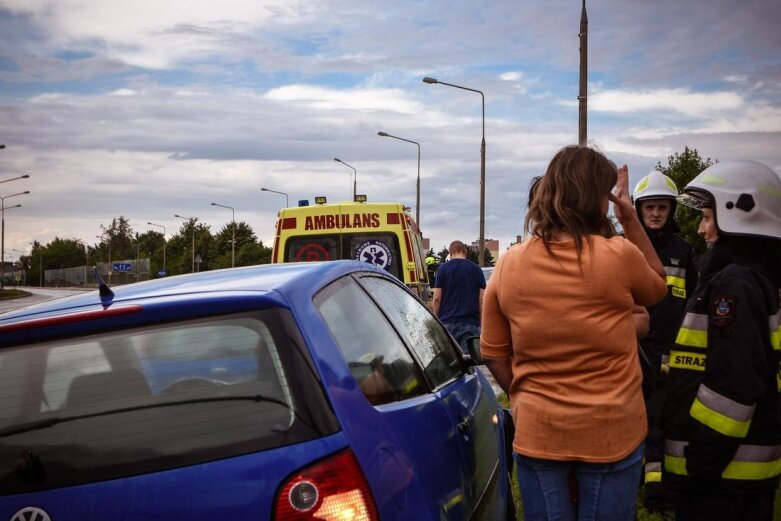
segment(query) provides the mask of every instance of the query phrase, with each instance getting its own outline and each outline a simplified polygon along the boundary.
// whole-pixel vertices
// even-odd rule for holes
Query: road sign
[[[113,264],[113,271],[122,272],[128,272],[132,271],[132,264],[130,263],[126,263],[116,262],[114,263]]]

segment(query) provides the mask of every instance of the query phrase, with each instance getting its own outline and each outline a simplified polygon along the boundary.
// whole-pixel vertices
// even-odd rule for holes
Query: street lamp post
[[[460,89],[478,93],[481,95],[482,103],[482,126],[481,157],[480,190],[480,227],[479,250],[479,266],[484,266],[484,259],[485,237],[484,231],[485,225],[485,152],[486,148],[485,137],[485,104],[483,92],[479,90],[439,81],[436,79],[428,77],[424,77],[423,82],[429,84],[440,84]]]
[[[163,247],[163,270],[166,274],[167,276],[166,265],[166,230],[165,226],[158,224],[153,223],[151,222],[146,223],[151,226],[159,227],[163,229],[163,238],[164,242]]]
[[[353,201],[355,201],[357,192],[357,171],[355,168],[338,158],[334,158],[334,161],[341,163],[349,168],[353,170],[354,177],[353,186]]]
[[[4,212],[6,208],[4,203],[5,199],[21,195],[30,194],[29,190],[2,197],[0,197],[0,264],[2,264],[2,274],[0,277],[0,292],[4,291],[5,269],[4,230]],[[29,177],[29,175],[26,175],[2,181],[5,182]],[[18,204],[8,208],[22,207]]]
[[[263,191],[284,195],[286,199],[286,207],[289,207],[289,203],[288,194],[283,192],[277,191],[262,187],[260,191]]]
[[[185,220],[185,221],[192,222],[192,261],[191,272],[195,274],[195,217],[186,217],[176,214],[175,213],[174,217]]]
[[[212,202],[211,205],[228,209],[232,210],[232,261],[231,268],[235,267],[235,211],[233,207]]]
[[[396,136],[387,133],[383,131],[379,131],[378,135],[382,137],[389,137],[398,140],[414,144],[417,146],[418,155],[417,156],[417,169],[416,192],[416,223],[420,229],[420,145],[418,142]]]

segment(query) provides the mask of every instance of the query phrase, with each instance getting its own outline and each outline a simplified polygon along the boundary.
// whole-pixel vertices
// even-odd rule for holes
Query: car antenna
[[[114,293],[108,286],[102,277],[96,266],[93,269],[96,279],[99,284],[99,292],[101,303],[105,306],[111,303],[114,297]]]

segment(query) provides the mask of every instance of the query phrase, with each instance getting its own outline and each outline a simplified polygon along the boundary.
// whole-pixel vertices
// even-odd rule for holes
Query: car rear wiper
[[[290,410],[291,406],[287,403],[272,397],[257,394],[252,395],[200,398],[147,404],[78,415],[68,416],[56,416],[12,426],[0,429],[0,438],[48,428],[58,424],[109,415],[118,414],[162,407],[214,402],[231,401],[269,402],[281,405]],[[293,414],[303,423],[312,428],[294,409]]]

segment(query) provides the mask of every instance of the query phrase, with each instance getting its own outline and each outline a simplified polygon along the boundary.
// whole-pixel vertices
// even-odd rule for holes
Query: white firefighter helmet
[[[720,162],[705,169],[686,186],[678,200],[682,204],[696,208],[714,208],[717,229],[720,234],[764,237],[781,239],[781,178],[770,168],[759,162],[746,160]]]
[[[678,190],[672,179],[658,171],[652,171],[644,177],[636,184],[633,194],[633,201],[637,204],[640,200],[647,199],[664,199],[675,200],[678,195]]]
[[[676,186],[672,179],[658,171],[652,171],[641,179],[635,186],[632,198],[638,215],[642,215],[640,206],[640,202],[644,200],[659,199],[663,199],[671,201],[671,207],[667,218],[667,222],[666,226],[674,225],[674,218],[676,211],[678,191]]]

